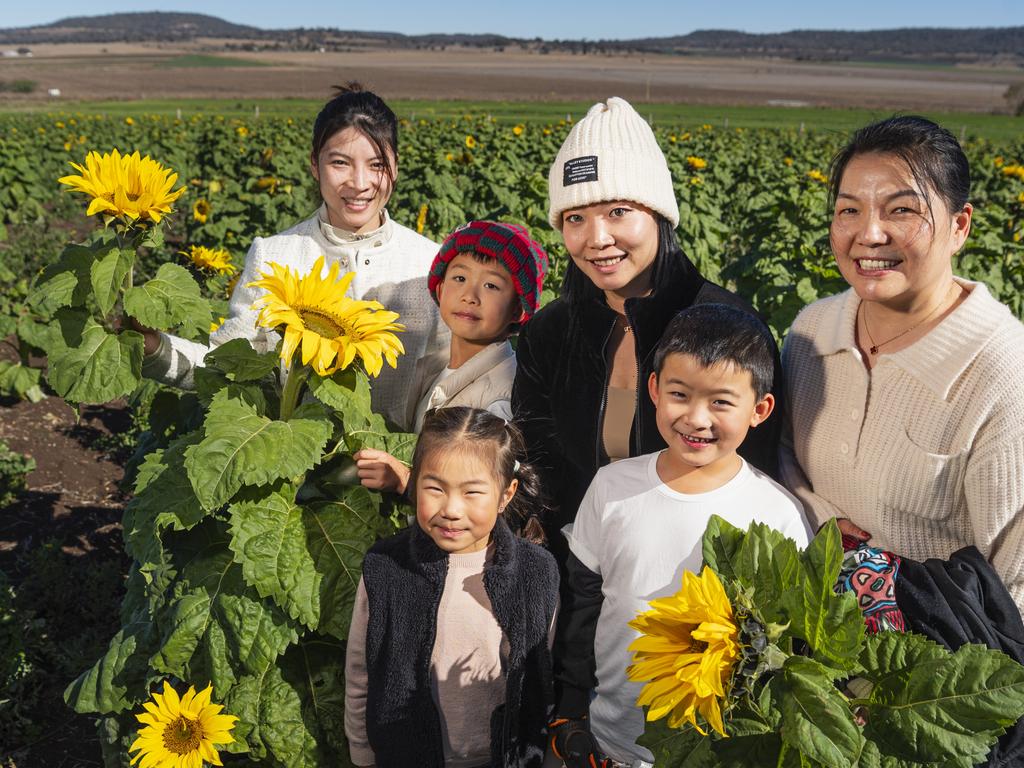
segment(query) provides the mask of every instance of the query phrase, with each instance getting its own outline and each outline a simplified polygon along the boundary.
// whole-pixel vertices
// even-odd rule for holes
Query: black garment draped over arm
[[[974,546],[968,546],[952,554],[948,560],[932,559],[919,562],[902,557],[896,584],[896,599],[910,630],[924,635],[954,651],[966,643],[979,643],[1003,652],[1019,663],[1024,663],[1024,625],[1017,607],[995,570]],[[1024,765],[1024,720],[1020,720],[1003,735],[990,753],[987,764],[991,768],[1019,768]]]

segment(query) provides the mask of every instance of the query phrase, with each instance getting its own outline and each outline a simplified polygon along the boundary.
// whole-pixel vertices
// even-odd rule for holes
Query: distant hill
[[[910,28],[864,31],[795,30],[790,32],[769,34],[751,34],[727,30],[699,30],[683,36],[624,41],[616,44],[651,50],[684,53],[731,52],[744,54],[821,59],[918,59],[954,61],[965,58],[986,58],[1004,56],[1020,57],[1024,52],[1024,27],[999,28]]]
[[[161,12],[141,12],[88,16],[70,17],[45,25],[18,28],[0,29],[0,43],[13,44],[76,42],[102,43],[106,42],[183,41],[203,37],[234,38],[273,38],[274,32],[228,22],[217,17],[201,14]]]
[[[957,62],[999,62],[1024,65],[1024,27],[952,29],[948,28],[916,28],[864,31],[796,30],[784,33],[754,34],[728,30],[699,30],[686,35],[624,40],[553,40],[512,38],[494,34],[446,34],[406,35],[392,32],[348,31],[331,28],[305,28],[270,30],[235,24],[213,16],[188,13],[147,12],[74,17],[39,26],[0,29],[0,45],[66,42],[166,42],[211,38],[228,39],[225,48],[315,50],[345,50],[363,48],[440,48],[455,46],[500,49],[513,46],[547,52],[596,53],[636,52],[675,55],[732,55],[822,60]]]

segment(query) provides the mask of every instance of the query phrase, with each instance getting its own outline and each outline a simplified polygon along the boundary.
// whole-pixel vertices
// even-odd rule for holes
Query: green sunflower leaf
[[[704,563],[710,567],[720,576],[723,581],[732,581],[738,579],[736,562],[746,534],[739,528],[731,524],[717,515],[712,515],[707,525],[702,541],[702,548]]]
[[[246,580],[264,598],[270,597],[292,618],[311,628],[318,627],[320,616],[320,584],[323,577],[317,571],[307,543],[302,508],[295,503],[295,488],[285,485],[264,494],[258,499],[240,501],[230,505],[231,547],[236,562],[240,563]]]
[[[145,689],[147,661],[156,640],[151,621],[142,621],[124,625],[111,640],[105,654],[89,669],[84,672],[65,689],[64,696],[65,701],[75,712],[108,714],[120,712],[132,706]]]
[[[245,583],[240,565],[233,562],[227,532],[210,518],[192,530],[171,536],[168,546],[179,574],[172,587],[175,598],[158,616],[157,622],[161,635],[159,646],[149,662],[157,671],[188,679],[209,679],[213,684],[216,697],[220,699],[241,675],[259,673],[273,663],[299,637],[295,626],[272,601],[261,600],[256,591]]]
[[[223,390],[213,397],[205,424],[205,436],[200,444],[187,448],[185,466],[197,497],[206,509],[213,510],[223,506],[244,485],[263,485],[281,479],[298,478],[319,462],[325,444],[332,434],[332,424],[325,420],[295,419],[285,422],[270,419],[259,415],[251,405],[229,397],[229,393]]]
[[[212,349],[206,356],[204,360],[205,365],[223,372],[228,380],[236,382],[258,381],[268,374],[277,370],[280,364],[277,352],[257,353],[246,339],[239,338],[231,340]]]
[[[864,622],[854,595],[848,591],[838,596],[834,590],[843,559],[840,531],[834,521],[824,526],[811,542],[800,558],[803,573],[802,584],[798,583],[781,597],[790,618],[792,631],[810,644],[815,659],[839,672],[855,672],[858,668],[858,658],[865,634]]]
[[[54,334],[48,354],[48,382],[60,396],[71,402],[102,404],[131,393],[140,382],[144,340],[140,334],[130,331],[111,334],[85,314],[62,309],[58,314],[62,335]]]
[[[863,748],[864,737],[854,721],[846,699],[834,685],[831,671],[812,659],[793,655],[785,663],[778,692],[782,715],[780,734],[785,743],[809,758],[831,768],[853,768]]]
[[[310,636],[289,650],[284,657],[255,674],[242,677],[229,692],[224,702],[225,710],[240,718],[233,733],[237,743],[227,751],[248,751],[253,758],[272,758],[273,764],[287,768],[305,768],[316,765],[349,766],[347,750],[339,743],[343,732],[344,702],[344,649],[339,643]]]
[[[100,312],[104,316],[108,315],[118,299],[126,278],[134,263],[136,255],[133,250],[113,248],[92,263],[90,270],[91,284]]]
[[[163,529],[188,530],[208,515],[195,494],[184,466],[185,451],[200,442],[202,435],[198,430],[174,441],[167,448],[150,453],[140,466],[135,486],[135,495],[126,506],[123,521],[126,550],[141,563],[156,563],[161,559],[162,545],[159,534]]]
[[[679,729],[669,728],[666,718],[651,722],[647,720],[643,734],[636,742],[653,752],[655,765],[682,766],[689,768],[716,768],[718,764],[711,748],[711,738],[702,735],[695,729],[687,725]]]
[[[45,398],[40,385],[42,371],[38,368],[29,367],[18,362],[0,360],[0,395],[13,396],[33,402],[38,402]]]
[[[319,589],[320,611],[319,632],[342,639],[347,637],[363,561],[366,552],[376,539],[396,532],[390,520],[379,513],[380,496],[358,485],[346,490],[344,497],[337,501],[310,504],[303,513],[307,544],[317,572],[321,577]]]
[[[357,366],[351,366],[347,369],[336,373],[330,377],[325,378],[313,373],[309,379],[310,391],[320,402],[338,412],[348,428],[363,427],[370,422],[372,415],[370,396],[370,385],[367,375]]]
[[[159,268],[155,276],[144,284],[130,289],[125,293],[124,306],[127,313],[144,325],[154,329],[167,330],[180,325],[188,330],[201,329],[205,330],[209,323],[211,315],[210,303],[200,295],[200,288],[187,269],[176,264],[164,263]]]
[[[70,245],[65,248],[57,262],[45,268],[27,299],[28,305],[36,312],[50,318],[60,307],[81,306],[86,302],[91,286],[90,273],[97,252],[89,247],[78,245]]]
[[[411,464],[413,454],[417,439],[415,434],[390,431],[383,417],[375,413],[370,415],[365,425],[355,428],[346,424],[345,444],[352,454],[364,448],[372,448],[385,451],[407,464]]]
[[[978,645],[965,645],[952,653],[928,639],[912,634],[881,633],[867,639],[862,657],[863,676],[875,683],[869,697],[867,735],[876,742],[882,755],[921,763],[940,762],[944,765],[972,765],[982,761],[998,737],[1024,714],[1024,667],[1000,652]]]

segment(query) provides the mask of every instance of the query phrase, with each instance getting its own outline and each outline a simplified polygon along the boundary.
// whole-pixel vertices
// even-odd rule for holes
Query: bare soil
[[[24,96],[4,94],[0,106],[45,102],[48,88],[59,88],[63,99],[255,97],[292,97],[321,99],[334,85],[353,78],[393,98],[535,101],[540,100],[595,100],[614,94],[639,102],[860,107],[884,109],[993,112],[1006,110],[1006,89],[1024,80],[1024,70],[971,67],[864,66],[766,59],[657,56],[633,54],[599,55],[546,54],[518,49],[499,51],[450,48],[446,50],[363,50],[347,52],[242,52],[225,50],[217,41],[208,40],[185,44],[56,44],[35,46],[31,58],[0,58],[0,80],[30,79],[40,84],[38,92]],[[259,67],[174,67],[173,58],[188,53],[217,53],[267,64]]]
[[[74,714],[62,701],[63,688],[98,657],[120,624],[117,611],[129,562],[123,551],[120,522],[125,500],[118,487],[124,470],[115,458],[97,449],[105,437],[128,428],[130,420],[123,404],[83,408],[78,415],[58,397],[48,397],[39,403],[0,400],[0,438],[12,449],[32,457],[38,466],[27,478],[28,490],[12,505],[0,511],[0,568],[19,592],[20,610],[32,612],[29,655],[33,668],[30,688],[20,691],[22,706],[34,732],[12,744],[0,744],[0,764],[5,768],[83,768],[102,765],[94,718]]]

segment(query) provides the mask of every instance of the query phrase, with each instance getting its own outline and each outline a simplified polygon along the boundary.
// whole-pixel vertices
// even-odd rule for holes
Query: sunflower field
[[[0,397],[33,399],[56,395],[75,405],[126,398],[139,416],[125,478],[133,497],[123,512],[124,545],[132,560],[117,633],[102,656],[67,686],[66,701],[75,711],[98,718],[106,765],[126,765],[139,735],[140,723],[153,728],[188,707],[211,714],[224,761],[276,766],[347,766],[342,724],[344,643],[362,556],[375,539],[397,529],[405,512],[387,499],[351,484],[351,455],[365,445],[409,457],[412,436],[394,433],[368,408],[372,376],[397,348],[386,337],[394,328],[385,307],[344,307],[382,332],[376,361],[342,349],[296,363],[283,383],[278,373],[297,351],[294,343],[262,355],[241,340],[218,347],[187,392],[142,379],[143,341],[131,321],[203,342],[226,312],[227,299],[253,237],[274,234],[309,216],[318,205],[309,167],[310,124],[282,117],[235,121],[216,116],[124,118],[61,114],[0,116],[0,339],[16,353],[0,358]],[[749,298],[780,339],[803,305],[846,288],[827,249],[827,161],[846,137],[832,132],[735,129],[705,125],[655,128],[668,160],[680,206],[679,242],[705,275]],[[567,258],[558,233],[547,225],[547,169],[571,125],[509,124],[470,114],[456,121],[401,121],[398,183],[389,210],[396,220],[437,241],[470,218],[497,218],[525,225],[552,257],[544,300],[556,296]],[[955,272],[984,282],[1021,317],[1024,311],[1024,141],[999,144],[971,138],[964,144],[974,171],[974,229]],[[84,176],[117,167],[146,178],[153,196],[99,204]],[[264,275],[267,289],[300,290],[297,275]],[[267,305],[264,322],[288,332],[287,311]]]

